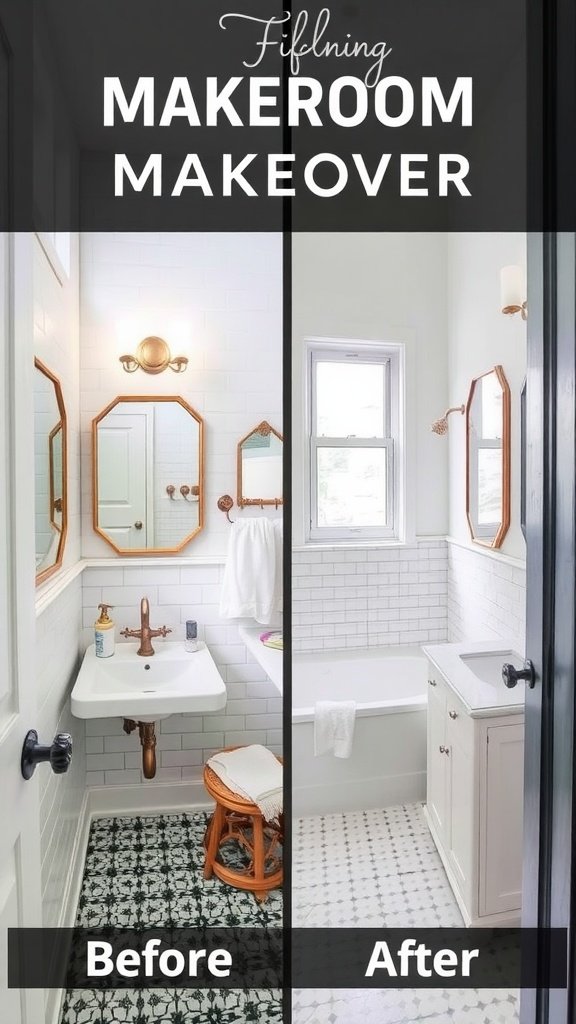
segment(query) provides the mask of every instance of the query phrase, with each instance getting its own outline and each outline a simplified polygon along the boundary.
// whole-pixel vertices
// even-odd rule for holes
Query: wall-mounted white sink
[[[225,685],[207,647],[203,643],[195,654],[186,652],[184,644],[179,642],[156,643],[154,656],[142,657],[137,654],[139,643],[116,644],[115,654],[109,658],[96,658],[94,644],[87,649],[79,674],[71,695],[71,710],[76,717],[84,719],[110,717],[122,717],[143,722],[153,722],[177,713],[208,713],[224,709],[226,702],[226,690]]]

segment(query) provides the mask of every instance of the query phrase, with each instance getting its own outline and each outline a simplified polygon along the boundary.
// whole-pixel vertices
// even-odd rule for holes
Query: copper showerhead
[[[431,429],[434,433],[440,436],[447,434],[448,430],[448,418],[451,413],[458,412],[464,415],[465,409],[465,405],[452,407],[447,410],[443,417],[433,422]]]
[[[448,420],[446,416],[434,422],[431,427],[431,431],[439,435],[443,435],[447,433],[448,429]]]

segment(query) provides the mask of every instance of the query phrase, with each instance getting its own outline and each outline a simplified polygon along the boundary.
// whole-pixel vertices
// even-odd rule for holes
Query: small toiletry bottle
[[[108,610],[114,606],[103,604],[99,604],[100,616],[95,623],[95,649],[96,657],[106,658],[114,655],[115,649],[115,624],[112,619],[108,616]]]
[[[197,637],[197,622],[194,620],[186,620],[186,631],[185,650],[190,653],[198,652],[200,646]]]

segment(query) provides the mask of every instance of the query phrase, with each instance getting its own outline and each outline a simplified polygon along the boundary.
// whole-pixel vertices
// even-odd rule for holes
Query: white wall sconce
[[[513,265],[502,268],[500,276],[501,280],[501,310],[504,315],[513,315],[520,313],[523,320],[527,321],[527,302],[524,298],[526,291],[524,272],[521,266]]]
[[[119,358],[124,370],[129,373],[133,373],[139,368],[147,373],[155,375],[164,372],[168,367],[176,373],[184,372],[188,363],[187,357],[183,356],[172,357],[169,346],[162,338],[155,336],[150,336],[143,339],[139,344],[135,355],[124,355]]]

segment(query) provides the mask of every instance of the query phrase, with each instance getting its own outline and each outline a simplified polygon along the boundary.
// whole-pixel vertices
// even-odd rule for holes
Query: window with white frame
[[[309,426],[309,540],[326,542],[356,539],[399,539],[401,530],[403,367],[403,346],[398,344],[315,340],[307,342],[307,367]]]

